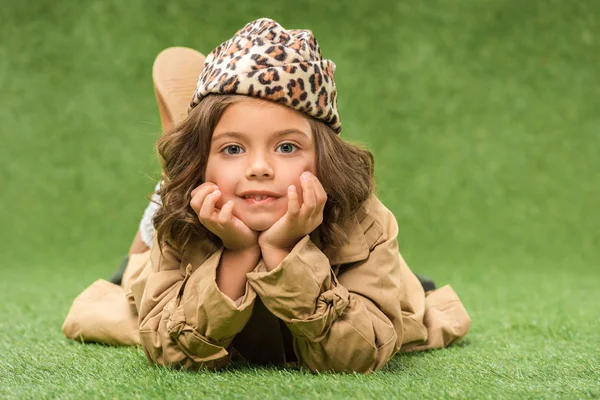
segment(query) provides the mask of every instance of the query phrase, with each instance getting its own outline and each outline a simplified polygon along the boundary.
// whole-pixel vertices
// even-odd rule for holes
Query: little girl
[[[317,43],[309,30],[286,30],[273,20],[262,19],[248,23],[228,41],[215,48],[205,60],[186,120],[160,138],[157,146],[163,168],[163,182],[158,191],[161,201],[153,219],[155,233],[151,250],[130,257],[121,287],[100,279],[76,299],[62,329],[69,338],[115,344],[140,344],[151,363],[191,369],[221,367],[236,359],[257,363],[296,363],[313,371],[373,371],[383,366],[396,352],[445,347],[466,335],[471,320],[449,285],[426,293],[398,252],[396,219],[373,193],[373,155],[342,140],[337,105],[333,61],[323,59]]]

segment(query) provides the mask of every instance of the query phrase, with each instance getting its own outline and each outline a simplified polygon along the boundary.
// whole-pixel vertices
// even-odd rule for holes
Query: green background
[[[131,1],[5,0],[0,15],[0,397],[105,397],[118,398],[162,396],[243,398],[249,396],[286,397],[363,398],[381,396],[482,398],[599,397],[600,355],[598,335],[600,235],[600,2],[590,0],[331,1],[258,2],[252,1]],[[473,319],[468,337],[449,349],[395,357],[382,371],[372,375],[312,375],[292,370],[238,366],[222,372],[191,374],[148,366],[141,350],[78,344],[64,339],[60,327],[74,297],[97,278],[108,278],[126,253],[160,170],[153,145],[161,129],[150,76],[154,57],[167,46],[189,46],[206,54],[250,20],[267,16],[287,27],[312,29],[326,58],[335,60],[343,138],[369,146],[376,158],[377,194],[398,219],[400,251],[415,272],[434,278],[438,285],[452,284]]]

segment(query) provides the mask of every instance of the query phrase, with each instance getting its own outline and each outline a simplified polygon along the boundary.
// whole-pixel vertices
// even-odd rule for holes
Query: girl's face
[[[220,208],[229,200],[234,200],[233,214],[254,231],[263,231],[270,227],[287,212],[288,199],[287,190],[290,185],[295,185],[301,205],[303,201],[300,177],[305,170],[316,175],[316,153],[313,134],[307,118],[302,114],[286,106],[258,99],[248,97],[229,106],[224,112],[213,133],[210,152],[206,167],[205,182],[215,182],[222,194],[215,207]],[[258,202],[254,199],[256,195],[269,197]]]

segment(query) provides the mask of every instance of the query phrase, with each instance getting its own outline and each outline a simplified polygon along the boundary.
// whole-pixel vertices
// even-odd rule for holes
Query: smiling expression
[[[215,206],[220,209],[229,199],[234,201],[233,214],[254,231],[264,231],[270,227],[287,212],[288,205],[287,190],[290,185],[295,185],[302,205],[302,193],[300,175],[305,171],[309,171],[316,175],[316,156],[314,136],[307,118],[301,113],[283,105],[258,99],[247,97],[227,107],[214,130],[205,175],[205,181],[215,183],[223,194]]]

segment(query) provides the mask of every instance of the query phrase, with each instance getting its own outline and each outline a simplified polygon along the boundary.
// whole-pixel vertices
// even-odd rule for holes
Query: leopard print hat
[[[334,78],[335,65],[333,61],[323,59],[317,42],[310,30],[287,30],[271,19],[263,18],[251,22],[241,29],[229,40],[221,44],[206,57],[189,110],[196,106],[208,94],[236,94],[254,96],[281,103],[307,114],[326,123],[338,134],[341,130],[341,124],[337,108],[337,96]]]

